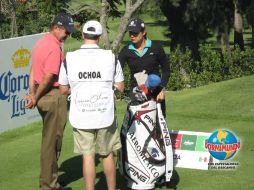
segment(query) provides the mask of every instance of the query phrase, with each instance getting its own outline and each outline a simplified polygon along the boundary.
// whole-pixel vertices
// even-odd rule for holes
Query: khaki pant
[[[46,190],[57,189],[61,185],[57,182],[58,176],[57,174],[58,168],[57,162],[60,155],[62,143],[63,134],[66,122],[67,122],[67,99],[65,95],[60,95],[58,88],[53,88],[38,101],[37,107],[43,121],[42,137],[41,150],[41,161],[40,166],[41,164],[40,179],[40,186],[42,190]]]
[[[112,152],[117,150],[121,148],[120,135],[117,126],[117,120],[115,117],[114,121],[111,126],[105,128],[95,129],[81,129],[73,128],[74,144],[74,153],[82,154],[84,155],[91,154],[95,154],[96,152],[103,156],[106,156]]]

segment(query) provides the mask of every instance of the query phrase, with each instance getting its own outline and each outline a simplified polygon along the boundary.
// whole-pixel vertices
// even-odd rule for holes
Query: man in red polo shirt
[[[32,65],[29,82],[29,95],[24,98],[28,100],[26,107],[30,109],[37,107],[43,121],[41,153],[41,161],[40,184],[42,190],[64,189],[58,182],[57,168],[58,169],[57,161],[59,157],[61,149],[63,133],[67,118],[67,105],[66,96],[59,93],[58,85],[58,77],[61,64],[64,58],[64,55],[61,48],[62,44],[71,33],[75,31],[73,20],[70,15],[63,13],[59,13],[52,22],[50,32],[45,34],[36,44],[32,52]]]

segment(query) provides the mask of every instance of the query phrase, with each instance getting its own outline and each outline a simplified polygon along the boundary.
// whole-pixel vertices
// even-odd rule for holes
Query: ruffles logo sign
[[[219,160],[227,160],[233,157],[240,148],[240,140],[238,140],[234,134],[228,130],[219,130],[212,133],[212,134],[208,139],[205,145],[206,148],[213,157]]]

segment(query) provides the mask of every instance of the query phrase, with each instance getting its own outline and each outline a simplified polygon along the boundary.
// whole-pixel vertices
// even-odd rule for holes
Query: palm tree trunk
[[[100,21],[100,22],[102,25],[103,30],[104,30],[102,35],[104,42],[104,48],[106,49],[110,49],[110,42],[107,30],[107,22],[110,6],[108,2],[106,1],[108,0],[102,0],[101,6]]]
[[[250,8],[251,12],[251,20],[252,34],[252,40],[251,47],[254,48],[254,1],[252,0],[251,5],[251,10]]]
[[[231,51],[230,50],[229,35],[228,30],[226,30],[224,31],[219,33],[221,48],[223,52],[227,51]],[[226,26],[225,27],[226,29]]]
[[[16,15],[15,10],[13,13],[12,11],[11,20],[11,37],[17,37],[18,35],[17,27],[16,20]]]
[[[234,2],[235,7],[234,14],[234,46],[237,46],[238,45],[241,50],[244,50],[244,46],[243,33],[243,25],[242,16],[239,8],[239,4],[237,0],[235,1]]]
[[[112,44],[111,45],[112,50],[115,52],[117,52],[124,36],[125,32],[126,29],[129,21],[131,17],[143,3],[146,0],[126,0],[125,3],[125,12],[121,19],[121,23],[118,29],[118,33],[115,38]]]

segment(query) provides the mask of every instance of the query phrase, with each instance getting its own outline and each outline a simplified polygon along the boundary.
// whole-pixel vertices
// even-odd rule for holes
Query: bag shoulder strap
[[[118,61],[117,56],[113,54],[115,58],[115,67],[114,76],[116,74],[116,70]]]
[[[64,59],[63,63],[67,76],[68,74],[67,63],[66,59]]]

